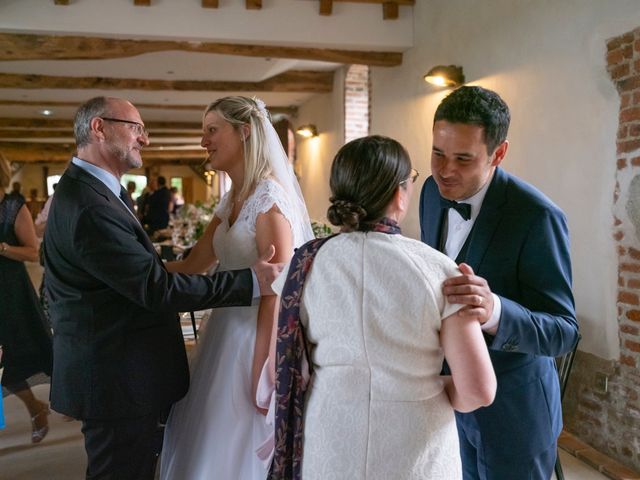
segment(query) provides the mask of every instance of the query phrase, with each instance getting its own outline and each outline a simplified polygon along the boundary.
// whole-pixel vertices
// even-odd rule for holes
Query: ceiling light
[[[53,111],[51,110],[45,109],[40,112],[40,113],[45,116],[49,116],[53,114]]]

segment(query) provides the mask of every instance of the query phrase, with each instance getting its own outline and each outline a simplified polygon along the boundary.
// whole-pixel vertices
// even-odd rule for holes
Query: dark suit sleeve
[[[520,254],[517,269],[517,278],[519,294],[518,302],[500,295],[502,308],[498,330],[490,348],[497,350],[511,351],[546,356],[559,356],[571,350],[577,341],[579,336],[571,285],[571,266],[569,248],[568,230],[564,216],[559,210],[544,209],[534,218]]]
[[[251,273],[249,269],[239,271],[218,273],[213,276],[174,274],[167,272],[158,256],[146,246],[140,236],[141,230],[133,227],[135,220],[123,221],[122,217],[114,214],[113,208],[101,205],[85,209],[80,213],[73,237],[74,248],[86,272],[103,285],[95,284],[96,291],[106,286],[136,304],[148,310],[155,311],[169,310],[184,311],[225,306],[242,306],[251,304],[253,282]]]

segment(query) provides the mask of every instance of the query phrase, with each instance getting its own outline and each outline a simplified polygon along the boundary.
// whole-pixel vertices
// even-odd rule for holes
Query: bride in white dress
[[[192,370],[190,389],[186,397],[174,406],[167,423],[161,460],[160,479],[198,480],[202,479],[247,480],[265,480],[270,466],[260,460],[256,451],[273,432],[273,427],[265,422],[266,411],[256,405],[256,391],[261,370],[268,356],[270,338],[278,297],[263,297],[251,307],[235,307],[216,309],[200,335]],[[227,97],[210,104],[204,113],[202,146],[206,148],[212,168],[228,172],[234,186],[221,201],[209,226],[185,261],[168,263],[167,267],[171,272],[202,273],[218,262],[218,270],[245,268],[254,264],[259,255],[275,247],[273,262],[287,262],[291,256],[294,248],[313,238],[307,211],[296,179],[262,101],[243,97]]]

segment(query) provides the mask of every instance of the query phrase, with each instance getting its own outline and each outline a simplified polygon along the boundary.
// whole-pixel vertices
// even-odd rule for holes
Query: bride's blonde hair
[[[265,123],[270,121],[269,114],[261,100],[242,96],[228,96],[215,101],[206,107],[203,118],[211,111],[215,111],[236,130],[240,130],[243,125],[248,125],[250,129],[248,138],[240,131],[243,144],[244,168],[244,183],[239,188],[239,196],[246,197],[257,184],[261,180],[271,175],[271,168],[265,145],[266,140]],[[237,186],[232,187],[235,191]]]

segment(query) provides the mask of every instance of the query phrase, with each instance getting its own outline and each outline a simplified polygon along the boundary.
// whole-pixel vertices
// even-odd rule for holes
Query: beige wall
[[[298,116],[294,121],[294,127],[311,123],[316,125],[319,133],[318,137],[307,139],[297,136],[297,161],[296,170],[300,177],[300,183],[308,208],[311,219],[327,223],[326,214],[329,203],[329,177],[331,162],[335,154],[344,142],[344,81],[345,69],[336,72],[334,79],[334,86],[332,94],[319,95],[300,107]]]
[[[414,9],[415,46],[406,52],[402,66],[394,68],[372,68],[372,117],[371,132],[395,137],[406,146],[423,181],[428,175],[432,117],[437,105],[447,92],[427,85],[421,78],[430,67],[440,64],[463,65],[468,82],[497,90],[512,108],[510,149],[503,165],[507,170],[534,184],[555,201],[567,214],[571,234],[575,298],[583,336],[581,349],[605,358],[619,358],[616,306],[617,259],[612,237],[618,96],[606,72],[606,39],[640,26],[640,9],[636,0],[542,0],[530,1],[494,0],[450,0],[435,2],[416,2]],[[317,150],[323,152],[322,162],[329,162],[342,134],[342,109],[335,106],[342,90],[335,90],[332,101],[308,103],[302,110],[307,118],[334,116],[334,121]],[[313,215],[325,207],[323,185],[317,184],[326,180],[327,164],[323,163],[313,184],[302,184]],[[408,236],[419,238],[417,191],[411,211],[402,227]],[[305,149],[299,149],[300,160],[304,165],[312,160]]]
[[[470,1],[451,0],[447,2],[420,3],[415,6],[416,47],[407,53],[403,67],[394,71],[373,69],[373,130],[397,137],[407,146],[419,170],[427,174],[431,137],[431,118],[444,92],[432,90],[420,76],[433,65],[454,63],[464,67],[468,82],[494,89],[505,98],[512,110],[512,126],[509,137],[511,146],[503,167],[537,186],[554,200],[567,214],[571,234],[575,298],[583,336],[581,348],[604,358],[619,358],[615,287],[617,280],[615,249],[612,238],[612,203],[616,166],[615,145],[618,109],[618,96],[606,72],[606,39],[640,24],[640,11],[636,0],[601,1],[597,0],[543,0],[516,2],[501,0],[482,2],[483,8],[470,8]],[[418,234],[417,207],[407,222],[411,233]]]

